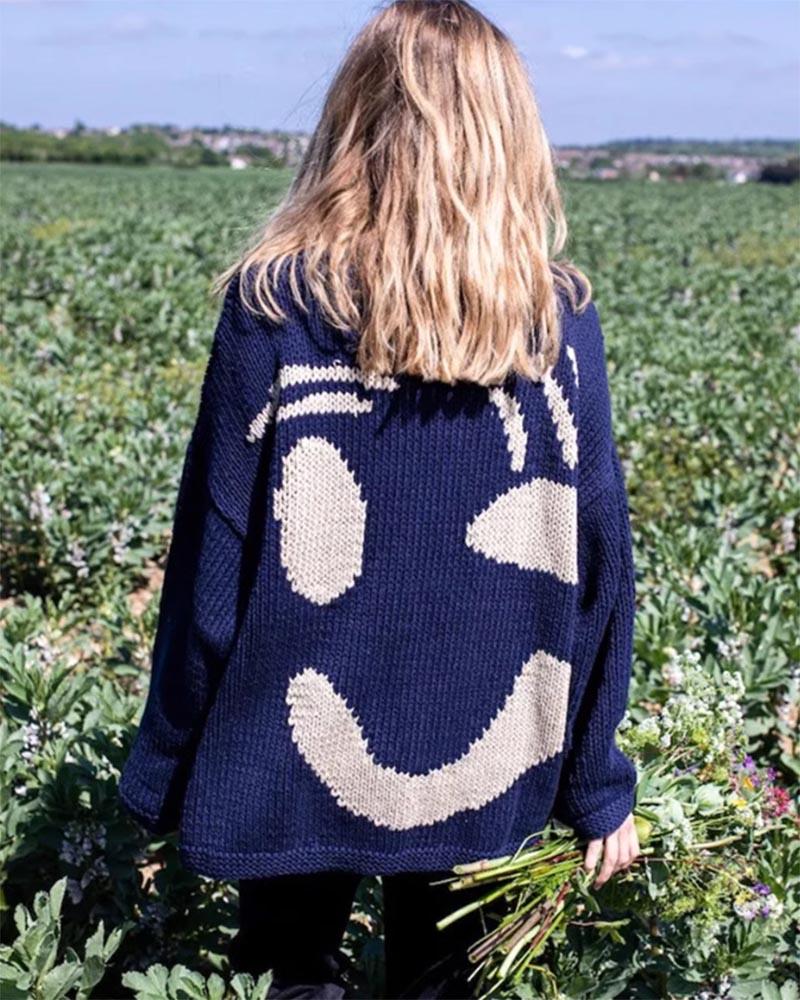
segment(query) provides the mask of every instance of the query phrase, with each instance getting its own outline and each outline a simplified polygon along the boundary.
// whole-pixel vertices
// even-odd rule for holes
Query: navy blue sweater
[[[586,838],[615,831],[632,807],[636,770],[614,741],[625,708],[630,678],[634,611],[634,564],[625,484],[613,436],[603,337],[596,307],[575,315],[562,293],[562,346],[558,361],[540,382],[512,376],[499,388],[366,375],[355,364],[352,338],[327,324],[303,283],[308,313],[293,303],[285,273],[277,288],[290,319],[275,325],[245,310],[234,280],[221,309],[180,481],[144,713],[119,786],[127,810],[155,834],[178,831],[182,862],[191,870],[228,880],[335,868],[375,874],[436,869],[512,851],[553,816]]]

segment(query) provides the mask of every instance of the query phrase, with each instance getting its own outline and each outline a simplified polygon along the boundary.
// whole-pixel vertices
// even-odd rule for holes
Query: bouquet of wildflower
[[[517,987],[537,976],[545,995],[562,996],[545,949],[572,927],[595,928],[615,940],[634,914],[650,921],[655,910],[663,923],[690,915],[695,921],[693,931],[709,943],[733,913],[740,921],[782,921],[783,905],[773,887],[758,879],[753,857],[759,839],[782,826],[796,834],[797,815],[786,790],[777,783],[774,769],[759,769],[744,750],[744,722],[740,706],[745,689],[739,674],[702,667],[697,652],[673,653],[663,669],[667,696],[644,720],[634,724],[628,712],[620,727],[620,745],[636,763],[639,776],[634,817],[642,851],[636,862],[604,887],[604,894],[611,893],[614,911],[628,915],[616,920],[602,919],[598,898],[590,891],[591,873],[584,871],[584,850],[571,832],[555,823],[529,837],[513,855],[456,866],[447,882],[453,891],[479,886],[486,890],[439,922],[441,928],[478,909],[482,914],[485,933],[469,950],[475,993],[484,998]]]

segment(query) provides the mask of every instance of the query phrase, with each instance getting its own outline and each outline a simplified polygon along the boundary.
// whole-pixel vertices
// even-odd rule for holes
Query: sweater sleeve
[[[272,379],[269,337],[240,302],[236,278],[227,290],[206,366],[195,423],[185,451],[159,605],[159,615],[152,651],[150,681],[140,725],[119,781],[119,795],[127,811],[152,833],[161,834],[177,830],[183,793],[196,742],[234,642],[247,598],[249,572],[247,555],[248,525],[262,450],[245,440],[258,390],[244,384],[243,372],[256,366],[262,388]]]
[[[570,744],[564,759],[553,814],[556,819],[571,827],[580,838],[599,839],[615,831],[634,808],[637,774],[635,766],[616,744],[615,734],[627,706],[632,667],[635,606],[635,568],[626,483],[611,427],[611,411],[603,339],[596,311],[592,310],[586,320],[581,386],[583,397],[580,406],[582,430],[579,434],[579,446],[587,457],[579,487],[578,541],[579,589],[574,660],[583,665],[576,692],[577,702]]]

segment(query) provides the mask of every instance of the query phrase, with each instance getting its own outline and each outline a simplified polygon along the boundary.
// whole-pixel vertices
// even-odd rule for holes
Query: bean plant
[[[269,981],[232,975],[226,952],[236,925],[236,885],[197,876],[182,869],[174,837],[151,837],[122,811],[115,789],[142,709],[179,473],[219,304],[209,294],[211,276],[230,262],[291,180],[287,171],[15,165],[3,167],[2,425],[0,675],[5,705],[0,726],[0,992],[5,997],[263,997]],[[635,548],[637,606],[633,674],[625,737],[642,765],[641,800],[666,858],[696,826],[718,820],[706,838],[722,842],[762,811],[767,786],[773,812],[760,836],[738,840],[747,892],[736,897],[725,874],[697,883],[676,878],[656,859],[596,892],[585,886],[584,911],[565,924],[561,941],[498,996],[755,998],[797,1000],[800,873],[796,834],[800,689],[800,249],[797,187],[700,181],[679,183],[565,181],[564,194],[571,229],[567,252],[590,276],[605,335],[615,432],[626,475]],[[380,997],[383,979],[380,878],[363,880],[344,943],[353,997]],[[681,795],[674,795],[674,773],[653,777],[654,760],[685,739],[696,749],[720,729],[720,710],[741,735],[725,772],[684,775]],[[722,696],[707,727],[677,697],[699,672]]]

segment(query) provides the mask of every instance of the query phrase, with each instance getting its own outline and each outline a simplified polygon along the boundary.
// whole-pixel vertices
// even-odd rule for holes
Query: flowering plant
[[[483,998],[536,983],[545,996],[564,996],[547,947],[578,929],[590,930],[608,942],[623,943],[618,929],[637,921],[655,939],[663,938],[665,925],[688,919],[690,934],[711,952],[715,939],[725,937],[732,922],[763,925],[771,933],[780,934],[787,922],[781,886],[759,877],[759,841],[780,832],[797,834],[798,814],[773,768],[760,769],[746,752],[744,718],[740,706],[744,690],[740,675],[722,669],[715,678],[701,664],[699,653],[672,653],[664,667],[667,699],[637,724],[627,714],[620,727],[620,745],[636,763],[639,772],[635,820],[642,851],[636,862],[596,895],[590,891],[591,874],[584,869],[582,848],[570,831],[555,823],[529,837],[513,855],[456,866],[447,882],[454,891],[480,886],[486,891],[439,922],[441,928],[478,909],[483,915],[485,934],[468,949],[477,994]],[[600,900],[619,915],[610,917],[602,912]]]

